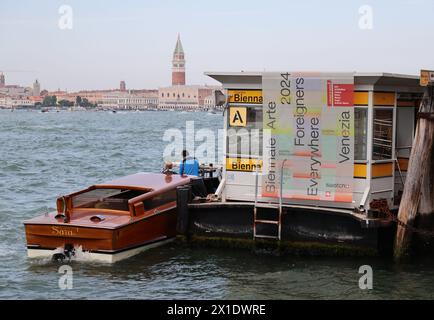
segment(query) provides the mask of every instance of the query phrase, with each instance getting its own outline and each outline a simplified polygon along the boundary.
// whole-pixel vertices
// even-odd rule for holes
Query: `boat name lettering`
[[[55,226],[52,226],[51,229],[53,235],[66,236],[73,236],[74,234],[74,230],[70,229],[63,228]],[[76,233],[78,233],[78,229],[77,228]]]

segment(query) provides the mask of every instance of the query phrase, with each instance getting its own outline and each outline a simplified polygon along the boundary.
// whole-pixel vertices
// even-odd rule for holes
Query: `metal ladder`
[[[256,166],[255,189],[254,215],[253,228],[253,240],[260,238],[266,239],[270,239],[281,240],[282,218],[282,203],[283,169],[286,159],[285,159],[282,164],[280,175],[280,188],[279,201],[278,205],[274,204],[258,203],[258,165]],[[257,224],[266,224],[277,225],[277,235],[272,235],[258,234],[256,229]],[[278,220],[264,219],[258,219],[257,217],[258,213],[258,209],[274,209],[278,210]]]

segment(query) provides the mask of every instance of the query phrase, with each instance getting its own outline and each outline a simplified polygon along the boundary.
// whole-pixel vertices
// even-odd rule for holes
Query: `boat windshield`
[[[147,192],[143,191],[123,189],[96,189],[83,193],[82,193],[72,197],[73,208],[89,208],[106,209],[124,211],[129,211],[128,200],[143,194]]]

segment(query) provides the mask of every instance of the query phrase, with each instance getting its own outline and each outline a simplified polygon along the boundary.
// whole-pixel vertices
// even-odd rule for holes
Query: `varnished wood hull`
[[[129,258],[142,252],[162,245],[166,244],[175,240],[175,238],[171,238],[167,239],[160,239],[154,242],[148,243],[134,248],[128,249],[114,253],[105,253],[92,251],[82,252],[76,252],[74,258],[79,261],[89,261],[96,262],[113,263]],[[49,249],[45,249],[27,248],[27,254],[29,258],[37,258],[42,259],[47,258],[52,259],[54,251]]]
[[[80,247],[85,251],[95,255],[105,255],[108,259],[96,259],[111,262],[115,262],[113,258],[107,255],[124,256],[129,257],[132,252],[136,254],[150,246],[154,246],[159,243],[176,237],[176,208],[174,208],[163,212],[136,220],[128,224],[114,228],[103,228],[75,225],[72,223],[37,224],[27,223],[25,225],[28,253],[29,257],[41,256],[45,252],[51,252],[58,248],[64,248],[65,245],[73,245],[75,248]]]

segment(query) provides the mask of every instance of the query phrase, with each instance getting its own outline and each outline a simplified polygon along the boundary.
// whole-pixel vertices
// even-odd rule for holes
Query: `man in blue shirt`
[[[190,175],[199,176],[199,164],[196,158],[188,156],[188,152],[186,150],[182,150],[182,155],[183,159],[180,164],[180,175]]]

